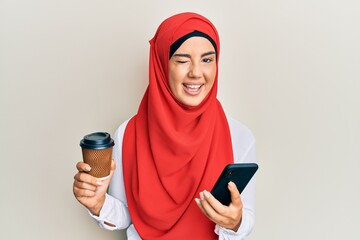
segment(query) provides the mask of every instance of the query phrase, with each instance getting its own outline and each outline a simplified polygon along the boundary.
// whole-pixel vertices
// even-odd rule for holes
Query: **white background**
[[[358,1],[311,0],[239,1],[205,1],[151,0],[124,1],[66,0],[61,1],[37,0],[0,0],[0,144],[1,156],[0,239],[12,240],[27,239],[125,239],[124,231],[110,232],[99,229],[73,197],[72,185],[76,162],[82,160],[79,142],[83,135],[95,131],[114,132],[118,125],[135,113],[147,84],[149,40],[162,20],[178,12],[193,11],[203,14],[217,26],[221,39],[219,97],[226,112],[249,126],[257,139],[258,160],[260,167],[257,178],[256,225],[250,239],[355,239],[359,239],[360,193],[359,187],[360,153],[360,18]]]

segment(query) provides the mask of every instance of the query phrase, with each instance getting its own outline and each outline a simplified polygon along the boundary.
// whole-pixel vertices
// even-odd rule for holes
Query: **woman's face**
[[[201,103],[210,91],[214,83],[216,72],[216,56],[214,47],[207,38],[199,37],[192,37],[183,42],[183,43],[176,51],[170,59],[169,64],[169,85],[172,92],[179,101],[188,106],[196,106]]]

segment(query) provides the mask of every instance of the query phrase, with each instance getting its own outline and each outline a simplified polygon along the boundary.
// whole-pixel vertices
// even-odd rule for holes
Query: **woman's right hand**
[[[92,176],[88,173],[90,170],[90,166],[83,162],[78,162],[76,166],[78,173],[74,176],[73,191],[75,197],[78,201],[92,212],[92,214],[99,216],[102,207],[105,201],[105,195],[114,172],[115,168],[116,168],[114,159],[112,160],[110,176],[104,180],[100,180],[100,179]]]

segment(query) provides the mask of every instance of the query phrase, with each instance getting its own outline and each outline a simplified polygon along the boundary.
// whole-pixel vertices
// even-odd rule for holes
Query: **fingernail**
[[[89,166],[85,167],[85,169],[86,171],[90,171],[92,169],[90,168],[92,167]]]
[[[204,200],[204,193],[202,192],[200,192],[200,199],[203,200]]]
[[[201,201],[197,198],[194,199],[197,204],[201,203],[199,202]]]
[[[210,198],[210,193],[208,191],[204,190],[204,194],[206,198]]]
[[[231,181],[228,183],[230,188],[234,187],[236,185]]]

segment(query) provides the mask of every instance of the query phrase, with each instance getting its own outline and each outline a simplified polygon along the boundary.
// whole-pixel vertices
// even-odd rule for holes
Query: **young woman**
[[[127,239],[242,239],[250,233],[254,224],[254,212],[255,180],[251,181],[241,195],[234,184],[230,182],[228,186],[233,200],[229,206],[222,205],[209,192],[226,164],[237,162],[255,162],[255,141],[250,131],[240,123],[225,115],[220,103],[216,98],[218,86],[218,64],[220,49],[219,36],[213,24],[203,16],[193,13],[181,13],[166,19],[159,27],[154,37],[150,40],[149,85],[140,104],[137,114],[118,128],[114,135],[115,146],[113,152],[114,160],[110,176],[107,180],[101,181],[87,174],[89,166],[81,161],[77,165],[78,172],[75,176],[73,191],[78,201],[89,209],[90,214],[101,227],[111,230],[127,228]]]

